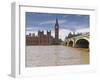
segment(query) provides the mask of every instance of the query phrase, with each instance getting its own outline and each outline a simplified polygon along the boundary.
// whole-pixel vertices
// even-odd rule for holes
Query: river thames
[[[48,66],[56,66],[71,65],[78,65],[85,64],[89,64],[89,51],[87,49],[81,48],[74,48],[68,47],[61,45],[55,45],[51,46],[26,46],[26,53],[25,57],[26,67],[33,67]]]

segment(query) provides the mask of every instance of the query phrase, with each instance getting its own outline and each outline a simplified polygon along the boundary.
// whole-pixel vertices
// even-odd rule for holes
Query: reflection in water
[[[26,56],[25,61],[26,59],[25,63],[26,61],[26,67],[30,67],[41,66],[58,66],[69,65],[84,64],[89,64],[89,53],[87,49],[79,48],[72,48],[60,45],[55,45],[53,46],[26,46]]]

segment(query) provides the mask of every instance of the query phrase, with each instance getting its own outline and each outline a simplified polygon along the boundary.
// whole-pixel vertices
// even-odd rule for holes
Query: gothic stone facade
[[[56,18],[55,29],[55,37],[54,39],[52,35],[51,37],[51,31],[49,32],[48,30],[46,35],[45,33],[44,35],[44,31],[38,31],[38,36],[35,36],[34,32],[32,35],[31,33],[28,35],[26,35],[26,45],[55,45],[53,44],[58,45],[59,43],[59,27],[58,20]]]

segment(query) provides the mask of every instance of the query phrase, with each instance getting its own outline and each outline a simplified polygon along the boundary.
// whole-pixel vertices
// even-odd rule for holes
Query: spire
[[[59,26],[57,17],[56,20],[55,26]]]
[[[56,24],[58,24],[58,19],[56,17]]]

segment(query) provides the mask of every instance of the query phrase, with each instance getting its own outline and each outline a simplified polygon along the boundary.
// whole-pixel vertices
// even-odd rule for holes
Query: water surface
[[[87,49],[77,48],[73,48],[60,45],[55,45],[53,46],[26,46],[26,54],[25,61],[26,59],[25,63],[26,61],[26,67],[30,67],[43,66],[57,66],[70,65],[85,64],[89,64],[89,53]]]

